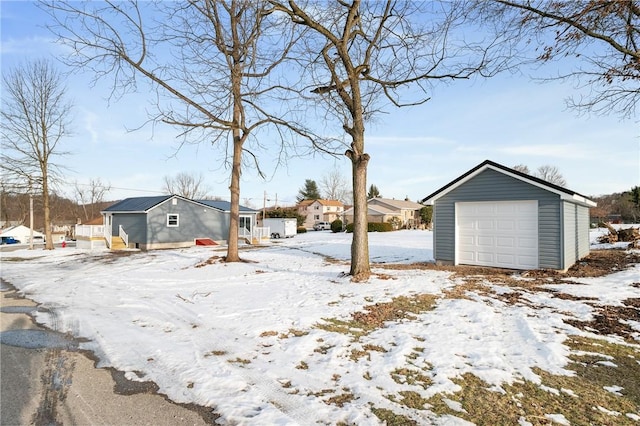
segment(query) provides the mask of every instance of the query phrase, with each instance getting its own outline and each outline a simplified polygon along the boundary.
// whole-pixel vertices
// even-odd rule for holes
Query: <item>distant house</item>
[[[424,205],[407,200],[401,200],[382,198],[372,198],[367,201],[367,221],[373,223],[384,223],[389,222],[395,225],[396,229],[403,228],[414,228],[420,224],[420,210]],[[343,213],[345,225],[354,222],[354,209],[350,208]]]
[[[316,222],[332,222],[337,219],[341,219],[342,214],[344,210],[344,204],[337,200],[331,200],[317,199],[315,200],[304,200],[297,204],[298,213],[306,218],[305,219],[302,226],[310,230]]]
[[[589,254],[589,209],[597,204],[582,195],[568,189],[487,160],[452,181],[422,200],[426,204],[433,205],[434,231],[434,257],[437,262],[445,264],[460,264],[517,269],[543,269],[566,270],[579,260]]]
[[[177,195],[157,196],[128,198],[112,205],[102,211],[107,242],[110,248],[115,248],[119,245],[128,248],[137,248],[142,250],[187,247],[199,244],[227,244],[230,219],[230,203],[226,201],[208,200],[193,200]],[[252,230],[255,226],[257,211],[240,205],[239,236],[251,242]]]
[[[0,236],[7,237],[12,237],[17,240],[24,244],[29,244],[31,239],[31,229],[23,225],[18,225],[16,226],[12,226],[8,228],[1,231]],[[45,240],[45,236],[43,233],[33,230],[33,243],[43,243]]]

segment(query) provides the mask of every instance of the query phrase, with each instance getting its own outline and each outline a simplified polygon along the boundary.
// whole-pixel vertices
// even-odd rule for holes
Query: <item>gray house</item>
[[[549,269],[565,271],[577,261],[589,254],[589,207],[595,207],[596,203],[577,193],[491,161],[487,160],[423,199],[422,204],[433,205],[434,243],[434,257],[436,262],[444,264],[461,264],[516,269]]]
[[[230,217],[230,203],[226,201],[193,200],[176,195],[127,198],[108,207],[101,212],[104,218],[105,236],[110,248],[138,248],[143,250],[185,247],[200,245],[225,244],[228,237]],[[251,232],[256,223],[256,211],[240,205],[240,236],[251,242]]]

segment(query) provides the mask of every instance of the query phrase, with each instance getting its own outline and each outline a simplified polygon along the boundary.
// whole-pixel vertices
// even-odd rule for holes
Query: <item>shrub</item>
[[[332,222],[331,223],[331,231],[334,233],[341,232],[343,228],[343,224],[341,220],[339,219],[337,219]]]
[[[388,223],[373,223],[369,222],[368,225],[368,232],[388,232],[393,230],[392,224]],[[348,233],[352,233],[354,227],[353,223],[351,223],[346,226],[346,232]]]
[[[308,230],[304,227],[297,227],[297,233],[299,234],[308,232],[306,231]]]

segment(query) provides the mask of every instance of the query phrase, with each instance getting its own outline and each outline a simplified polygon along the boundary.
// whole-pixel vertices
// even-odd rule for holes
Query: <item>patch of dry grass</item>
[[[336,319],[323,319],[325,323],[317,324],[316,327],[327,331],[353,335],[356,340],[365,335],[377,329],[384,327],[384,323],[390,321],[399,321],[405,319],[414,320],[418,314],[434,309],[437,296],[430,294],[420,294],[412,296],[400,296],[389,302],[376,304],[365,306],[363,311],[356,312],[352,314],[352,319],[347,321]]]
[[[403,415],[395,413],[391,410],[383,408],[372,407],[371,410],[374,414],[377,417],[388,426],[417,426],[417,422]]]
[[[638,379],[640,375],[640,348],[603,342],[584,338],[572,338],[568,343],[572,349],[580,351],[570,357],[574,361],[567,367],[577,373],[573,376],[553,375],[539,369],[533,371],[541,378],[542,386],[529,381],[524,381],[502,385],[503,392],[491,390],[487,384],[475,376],[468,373],[454,381],[462,387],[460,391],[452,395],[445,395],[448,399],[459,403],[463,411],[451,408],[443,395],[437,395],[429,399],[430,409],[439,415],[450,414],[478,424],[494,425],[501,424],[517,424],[522,420],[538,425],[551,423],[548,415],[561,414],[571,425],[638,425],[628,414],[640,416],[640,397]],[[617,393],[610,391],[621,388]]]

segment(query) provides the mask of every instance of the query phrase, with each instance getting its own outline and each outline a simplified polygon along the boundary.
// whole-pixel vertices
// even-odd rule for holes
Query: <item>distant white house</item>
[[[17,226],[13,226],[3,230],[0,232],[0,236],[5,237],[11,237],[19,241],[23,244],[29,244],[31,236],[31,229],[23,225],[19,225]],[[33,230],[33,239],[34,243],[39,243],[44,242],[45,236],[43,233]]]

